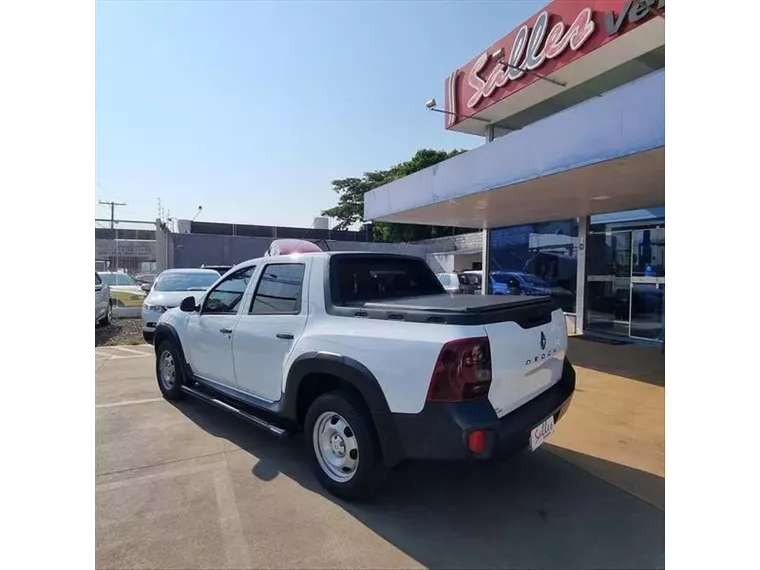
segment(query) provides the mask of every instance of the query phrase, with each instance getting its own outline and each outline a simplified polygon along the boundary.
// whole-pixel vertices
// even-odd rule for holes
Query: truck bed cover
[[[552,312],[559,307],[549,296],[497,295],[458,295],[440,294],[434,295],[350,303],[340,306],[333,306],[330,312],[343,316],[386,320],[457,325],[482,325],[498,322],[514,322],[524,328],[529,328],[550,322]]]

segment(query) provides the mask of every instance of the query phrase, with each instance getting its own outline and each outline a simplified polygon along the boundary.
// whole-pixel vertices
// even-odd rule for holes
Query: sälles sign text
[[[546,11],[541,12],[531,27],[525,24],[518,29],[505,62],[495,61],[499,49],[483,52],[473,63],[466,76],[467,84],[473,89],[465,103],[468,110],[474,109],[485,99],[490,98],[495,92],[509,83],[523,78],[527,72],[539,69],[548,60],[556,59],[568,51],[579,51],[595,33],[597,26],[592,8],[583,8],[568,27],[561,19],[549,28],[550,14]],[[607,37],[621,33],[626,27],[663,12],[665,7],[665,0],[627,0],[618,13],[610,11],[603,14],[604,31]],[[460,73],[458,69],[449,78],[447,98],[451,105],[451,111],[458,113],[457,79]],[[447,119],[447,127],[458,121],[453,115]],[[482,75],[489,64],[494,65],[487,75]]]

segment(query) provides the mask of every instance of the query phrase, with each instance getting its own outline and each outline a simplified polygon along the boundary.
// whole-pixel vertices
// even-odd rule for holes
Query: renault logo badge
[[[546,336],[543,331],[540,334],[540,345],[542,350],[544,350],[546,347],[547,341]]]

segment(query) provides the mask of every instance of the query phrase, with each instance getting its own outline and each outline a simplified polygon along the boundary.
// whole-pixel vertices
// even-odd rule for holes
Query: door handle
[[[226,328],[223,328],[219,329],[219,332],[226,334],[230,334],[233,332],[232,329]]]
[[[291,334],[287,333],[277,333],[276,336],[277,338],[281,339],[290,340],[291,340],[295,337]]]

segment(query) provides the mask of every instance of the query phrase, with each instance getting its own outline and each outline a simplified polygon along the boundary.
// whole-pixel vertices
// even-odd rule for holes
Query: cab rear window
[[[440,294],[445,292],[440,282],[424,260],[420,259],[389,256],[350,256],[336,255],[330,261],[331,298],[335,304],[342,304]]]

